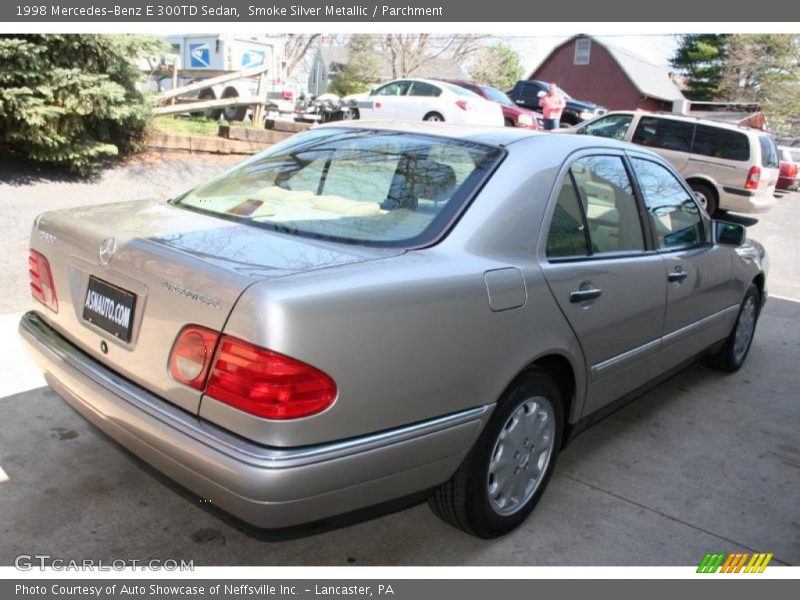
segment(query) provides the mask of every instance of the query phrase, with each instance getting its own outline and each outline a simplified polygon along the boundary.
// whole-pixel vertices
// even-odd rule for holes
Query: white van
[[[660,154],[673,165],[689,184],[708,213],[712,216],[718,209],[749,213],[766,212],[776,203],[774,193],[779,174],[779,158],[776,144],[770,135],[764,131],[737,125],[685,116],[637,111],[615,111],[579,125],[567,132],[619,139],[646,146]]]

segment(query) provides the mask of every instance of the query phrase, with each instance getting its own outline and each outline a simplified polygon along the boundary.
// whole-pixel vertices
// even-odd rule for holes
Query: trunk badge
[[[116,241],[114,237],[108,237],[101,244],[98,255],[100,264],[103,266],[107,266],[112,259],[116,250]]]

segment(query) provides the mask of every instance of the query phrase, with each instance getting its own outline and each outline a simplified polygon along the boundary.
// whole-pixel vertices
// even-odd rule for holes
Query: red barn
[[[590,36],[578,35],[569,39],[554,49],[542,63],[527,79],[555,82],[576,99],[591,101],[605,106],[612,110],[625,110],[640,109],[654,111],[667,111],[680,110],[685,98],[665,70],[638,57],[628,51],[605,44]]]

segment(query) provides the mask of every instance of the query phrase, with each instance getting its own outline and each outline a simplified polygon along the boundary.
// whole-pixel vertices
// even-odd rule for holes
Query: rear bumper
[[[50,386],[82,415],[122,445],[191,491],[243,520],[259,527],[276,528],[310,522],[421,491],[446,481],[462,461],[492,412],[492,406],[482,406],[424,422],[348,440],[298,448],[273,448],[251,443],[175,406],[132,383],[94,360],[49,327],[34,311],[23,316],[18,330],[27,348],[44,372]]]
[[[719,207],[726,210],[730,210],[735,212],[754,213],[759,213],[766,212],[772,208],[776,202],[774,195],[774,188],[770,188],[755,190],[749,190],[742,188],[727,186],[723,186],[719,201]]]

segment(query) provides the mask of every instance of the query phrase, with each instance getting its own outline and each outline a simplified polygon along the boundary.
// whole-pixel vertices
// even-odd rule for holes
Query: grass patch
[[[162,117],[157,117],[152,120],[152,130],[158,132],[187,135],[195,135],[218,136],[219,125],[229,125],[237,127],[252,128],[256,127],[250,123],[237,122],[231,123],[224,120],[217,121],[201,117],[167,116]]]

